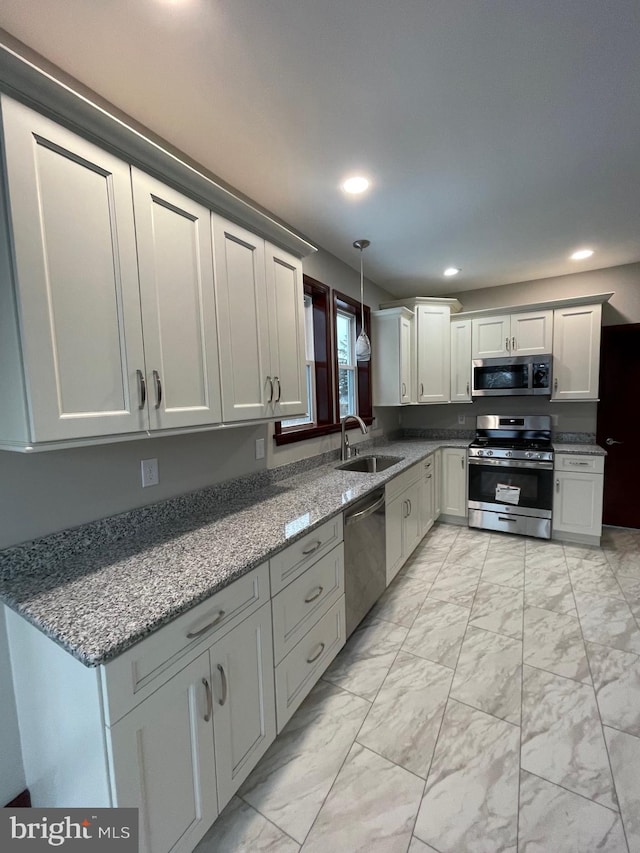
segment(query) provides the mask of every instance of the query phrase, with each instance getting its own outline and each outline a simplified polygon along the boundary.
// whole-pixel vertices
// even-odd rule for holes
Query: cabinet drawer
[[[288,721],[310,691],[322,673],[344,645],[345,641],[345,608],[344,595],[314,626],[275,669],[276,702],[278,734],[280,733]]]
[[[344,544],[340,543],[284,589],[272,601],[274,654],[276,665],[286,656],[325,610],[336,602],[344,593]]]
[[[271,587],[272,595],[275,595],[317,561],[322,556],[343,540],[343,522],[341,514],[331,519],[270,559]]]
[[[111,725],[153,692],[184,665],[184,657],[205,642],[209,645],[252,613],[269,600],[269,581],[268,566],[266,562],[179,617],[101,668],[102,681],[105,694],[105,713],[107,725]]]
[[[563,470],[588,473],[604,473],[604,456],[555,453],[554,469],[559,470]]]
[[[433,456],[432,456],[415,465],[400,474],[386,484],[385,489],[386,501],[392,500],[408,488],[420,478],[424,472],[423,465],[428,462],[433,463]]]

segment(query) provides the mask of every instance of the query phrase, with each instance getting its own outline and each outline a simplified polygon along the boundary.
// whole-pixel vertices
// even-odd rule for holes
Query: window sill
[[[338,424],[330,424],[311,427],[305,427],[298,429],[294,428],[287,431],[274,434],[274,439],[276,446],[280,446],[331,434],[340,432],[342,427]],[[373,422],[373,417],[364,417],[363,420],[367,426],[371,426]],[[348,430],[360,428],[355,424],[349,424],[346,429]]]

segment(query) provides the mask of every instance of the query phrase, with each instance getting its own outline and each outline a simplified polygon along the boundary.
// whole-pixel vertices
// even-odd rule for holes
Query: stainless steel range
[[[547,416],[510,416],[485,415],[477,417],[476,437],[468,449],[469,497],[469,526],[480,528],[550,539],[551,527],[553,495],[553,450],[551,440],[551,419]]]

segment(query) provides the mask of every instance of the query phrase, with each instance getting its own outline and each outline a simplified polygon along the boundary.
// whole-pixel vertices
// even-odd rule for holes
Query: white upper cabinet
[[[210,218],[210,211],[134,168],[132,174],[146,365],[146,382],[151,428],[173,428],[221,422],[220,378],[219,374]]]
[[[551,353],[553,340],[553,310],[548,310],[533,312],[525,312],[511,315],[511,335],[510,350],[511,354],[521,356]]]
[[[451,344],[451,402],[470,402],[472,378],[471,371],[471,341],[472,337],[471,320],[460,320],[452,319],[450,324]]]
[[[417,402],[422,403],[431,403],[450,402],[450,305],[431,305],[417,304],[416,309],[417,394]]]
[[[542,310],[509,314],[495,315],[473,319],[472,344],[473,359],[506,357],[510,355],[521,356],[550,353],[552,349],[553,331],[553,310]]]
[[[141,395],[145,369],[140,311],[135,236],[129,166],[76,135],[13,100],[3,97],[2,104],[8,195],[7,214],[15,264],[15,283],[20,322],[23,377],[16,374],[10,382],[23,382],[29,421],[26,434],[10,436],[18,443],[43,442],[139,431],[149,426]],[[4,310],[0,325],[3,336],[13,320]],[[2,371],[16,368],[9,358],[3,359]],[[4,280],[0,287],[11,288],[11,281]]]
[[[274,396],[273,378],[270,374],[270,357],[267,295],[266,291],[264,241],[245,229],[226,220],[216,214],[212,214],[219,338],[221,355],[221,375],[223,420],[228,422],[266,418]]]
[[[373,384],[373,404],[377,406],[386,406],[407,404],[412,402],[413,396],[412,367],[412,343],[414,314],[406,308],[399,307],[372,312]]]
[[[602,304],[594,304],[556,309],[554,313],[553,360],[553,383],[552,400],[594,400],[598,398],[601,323]]]
[[[268,299],[270,349],[270,371],[274,384],[274,392],[271,415],[286,418],[305,414],[307,407],[307,393],[304,322],[304,301],[302,267],[301,261],[273,245],[265,243],[266,269],[266,283]]]
[[[241,421],[281,416],[288,417],[305,413],[307,405],[306,389],[302,273],[300,262],[287,253],[270,245],[243,228],[227,221],[216,214],[212,214],[219,337],[221,356],[222,407],[224,422]]]
[[[472,359],[503,357],[509,355],[509,345],[511,334],[510,315],[497,315],[472,319]]]

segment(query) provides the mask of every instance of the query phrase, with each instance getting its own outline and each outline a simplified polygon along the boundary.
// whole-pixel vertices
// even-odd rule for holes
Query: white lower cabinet
[[[421,500],[423,471],[421,462],[401,474],[385,486],[386,508],[386,551],[387,585],[392,581],[422,538]]]
[[[211,684],[209,653],[205,652],[107,731],[107,741],[110,755],[114,805],[139,808],[140,850],[144,853],[164,853],[168,851],[190,851],[218,815],[214,745],[211,716],[207,720],[207,700],[205,682]]]
[[[275,716],[270,604],[265,604],[203,653],[107,731],[111,759],[114,799],[117,805],[138,807],[140,816],[141,848],[146,853],[190,851],[224,807],[275,738]]]
[[[604,457],[584,456],[569,454],[555,454],[553,518],[552,525],[554,538],[598,545],[602,532],[603,486]]]
[[[467,516],[467,449],[449,448],[443,448],[441,452],[442,456],[442,496],[441,511],[443,515],[463,518]]]

